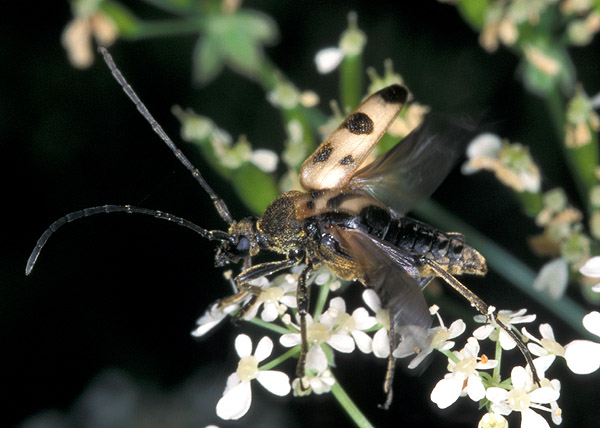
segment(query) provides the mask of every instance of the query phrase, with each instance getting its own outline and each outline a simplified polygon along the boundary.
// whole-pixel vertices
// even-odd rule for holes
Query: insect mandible
[[[234,221],[226,204],[205,181],[200,172],[176,146],[152,116],[120,72],[106,49],[100,46],[100,52],[116,80],[154,130],[208,194],[220,216],[228,225],[228,231],[207,230],[183,218],[161,211],[127,205],[104,205],[73,212],[57,220],[42,234],[27,262],[26,271],[29,275],[44,245],[58,228],[75,220],[97,214],[120,212],[150,215],[188,228],[209,240],[218,242],[214,264],[219,267],[242,262],[242,270],[233,280],[238,292],[218,302],[221,307],[237,303],[243,305],[236,316],[244,315],[256,302],[261,293],[260,287],[249,285],[252,281],[298,265],[304,266],[299,276],[296,294],[301,338],[301,349],[296,371],[298,378],[303,379],[309,345],[306,319],[309,309],[309,278],[313,270],[323,265],[340,278],[361,282],[364,286],[374,289],[390,316],[390,349],[394,350],[400,342],[408,343],[417,352],[426,347],[431,320],[422,289],[435,277],[442,279],[514,339],[532,370],[535,382],[540,383],[528,350],[509,328],[498,320],[492,308],[455,278],[457,274],[485,275],[487,269],[484,257],[465,243],[461,234],[444,232],[404,215],[418,203],[428,197],[447,175],[453,163],[456,142],[470,138],[472,132],[464,127],[453,125],[430,115],[422,125],[394,146],[389,152],[365,166],[365,160],[406,102],[409,93],[401,85],[391,85],[367,97],[317,149],[300,168],[300,182],[305,191],[290,191],[277,197],[259,218],[249,217]],[[382,407],[388,408],[392,400],[392,386],[395,358],[390,351],[384,387],[387,397]],[[263,250],[284,256],[278,260],[252,265],[250,260]]]

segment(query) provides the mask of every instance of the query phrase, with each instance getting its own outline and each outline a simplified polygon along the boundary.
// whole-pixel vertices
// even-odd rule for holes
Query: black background
[[[120,367],[142,384],[169,391],[199,368],[212,372],[206,386],[214,392],[204,414],[205,422],[231,426],[217,419],[213,409],[236,362],[232,340],[240,330],[227,324],[204,341],[195,341],[189,336],[195,321],[209,303],[230,292],[218,269],[212,267],[213,246],[186,230],[148,218],[115,214],[83,220],[65,227],[50,240],[30,278],[24,275],[25,262],[38,237],[51,222],[71,211],[107,203],[140,205],[177,214],[210,229],[223,227],[204,193],[140,117],[101,61],[83,71],[72,68],[60,43],[61,32],[71,16],[67,2],[43,2],[0,19],[0,156],[3,191],[2,253],[0,257],[0,338],[3,347],[0,383],[3,425],[12,426],[47,408],[66,410],[96,374],[108,367]],[[517,58],[503,48],[491,56],[479,47],[476,34],[460,19],[455,8],[432,1],[409,3],[347,2],[336,6],[316,1],[290,2],[246,1],[245,6],[266,12],[276,20],[281,32],[280,42],[266,52],[299,88],[319,92],[325,112],[328,100],[337,97],[337,75],[317,75],[312,60],[319,49],[336,44],[350,10],[358,11],[359,25],[368,37],[364,63],[382,70],[383,59],[390,57],[417,99],[437,111],[487,112],[500,135],[528,144],[542,168],[547,187],[560,182],[572,191],[543,102],[524,91],[515,74]],[[285,137],[278,114],[257,85],[229,71],[203,89],[192,85],[191,58],[195,37],[177,37],[137,42],[119,41],[111,50],[120,68],[166,131],[178,142],[179,124],[169,111],[174,103],[209,116],[233,135],[246,134],[254,146],[278,149]],[[387,412],[378,409],[385,364],[357,353],[338,357],[337,376],[366,415],[378,426],[476,426],[480,414],[471,400],[463,400],[442,412],[429,399],[430,391],[446,369],[440,356],[421,377],[397,374],[394,406]],[[523,237],[537,232],[533,223],[523,217],[509,194],[487,174],[463,177],[455,170],[434,197],[536,269],[543,263],[530,255]],[[331,396],[277,399],[254,386],[255,397],[264,398],[269,409],[288,410],[292,426],[332,426],[350,423]],[[564,426],[588,426],[598,375],[578,378],[559,367],[550,376],[563,379]],[[561,344],[573,339],[574,334],[492,273],[487,278],[467,281],[482,297],[500,307],[517,309],[528,305],[542,321],[553,323]],[[588,93],[600,91],[598,44],[571,51],[578,71]],[[180,143],[238,218],[249,214],[231,191],[190,148]],[[165,16],[140,1],[129,4],[143,18],[160,18]],[[241,331],[264,334],[244,325]],[[252,408],[249,418],[261,416]]]

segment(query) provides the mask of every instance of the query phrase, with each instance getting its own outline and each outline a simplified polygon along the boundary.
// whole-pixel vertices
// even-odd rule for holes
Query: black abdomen
[[[408,253],[427,257],[447,269],[452,274],[476,274],[483,275],[487,271],[485,260],[481,254],[464,243],[464,238],[459,233],[445,233],[425,223],[407,217],[393,218],[387,211],[375,206],[370,206],[362,210],[360,215],[361,225],[366,232],[390,243]]]

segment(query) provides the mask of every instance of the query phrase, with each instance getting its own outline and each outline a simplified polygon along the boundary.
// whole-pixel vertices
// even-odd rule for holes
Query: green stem
[[[565,103],[561,95],[559,90],[547,92],[545,99],[551,118],[553,124],[569,170],[574,181],[581,201],[588,204],[587,208],[589,213],[589,193],[591,189],[597,182],[595,175],[595,168],[597,161],[597,149],[594,144],[590,144],[580,147],[570,148],[565,145],[565,126],[566,120]]]
[[[270,362],[259,367],[260,370],[269,370],[277,366],[283,362],[291,357],[295,356],[300,353],[300,346],[294,346],[296,347],[292,348],[277,358],[271,361]]]
[[[365,428],[374,428],[374,427],[363,414],[341,386],[335,377],[335,382],[331,389],[333,395],[352,420],[358,427]]]
[[[248,321],[249,322],[256,325],[272,331],[279,334],[286,334],[290,333],[290,331],[282,326],[276,325],[272,323],[263,321],[262,319],[255,317],[254,318]]]
[[[330,289],[330,284],[333,279],[333,274],[332,277],[324,284],[320,288],[319,295],[313,313],[313,318],[316,319],[323,311],[325,304],[327,300]]]
[[[495,350],[495,355],[494,359],[498,362],[497,366],[493,369],[493,378],[495,382],[500,382],[501,378],[500,372],[501,366],[502,350],[499,339],[496,341]]]
[[[203,24],[201,20],[179,19],[180,20],[148,21],[139,21],[138,25],[129,33],[125,35],[127,38],[135,40],[151,38],[168,37],[193,34],[199,34],[203,28]]]
[[[421,204],[414,212],[423,220],[449,231],[458,231],[466,236],[466,241],[472,246],[482,252],[491,268],[495,270],[499,275],[536,301],[544,306],[580,334],[586,337],[590,337],[589,333],[583,327],[581,321],[586,312],[583,308],[566,295],[559,300],[552,299],[547,295],[536,291],[531,287],[536,276],[535,272],[499,245],[446,210],[430,199]]]

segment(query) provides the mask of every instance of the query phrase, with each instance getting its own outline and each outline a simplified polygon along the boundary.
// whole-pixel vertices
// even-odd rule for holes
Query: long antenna
[[[176,146],[157,121],[153,117],[117,67],[111,55],[105,47],[99,46],[98,50],[102,55],[105,62],[115,78],[127,95],[135,105],[137,109],[151,126],[153,130],[166,144],[172,151],[176,157],[209,195],[219,214],[228,225],[233,224],[233,219],[225,203],[213,190],[204,179],[199,171],[180,150]]]
[[[149,215],[159,219],[165,220],[187,228],[210,240],[226,240],[230,237],[227,233],[220,231],[209,231],[183,218],[161,211],[127,205],[106,205],[88,208],[70,213],[64,216],[52,223],[39,239],[27,262],[26,269],[26,275],[30,274],[42,249],[52,234],[65,224],[70,223],[81,218],[87,217],[98,214],[105,214],[118,212],[122,212],[132,214],[140,214]]]

